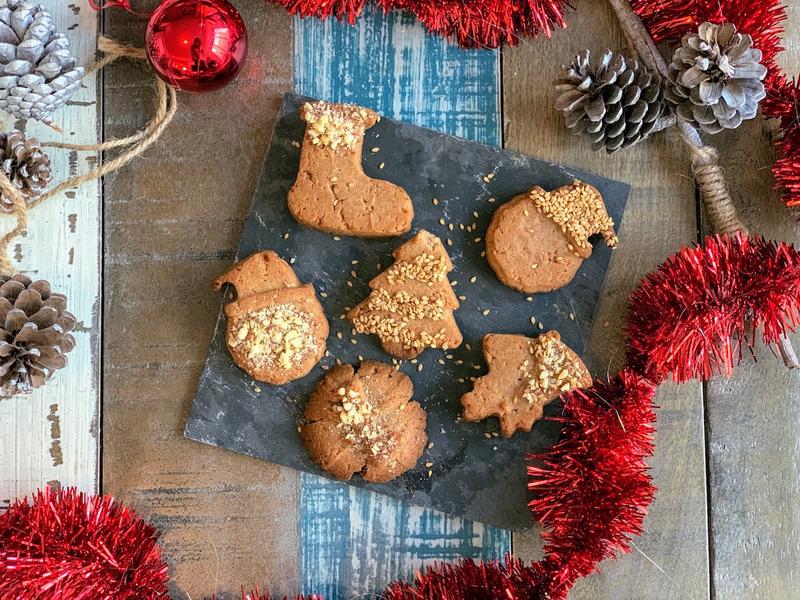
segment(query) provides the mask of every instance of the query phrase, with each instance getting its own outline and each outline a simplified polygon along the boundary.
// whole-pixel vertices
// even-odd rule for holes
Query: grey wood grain
[[[800,371],[787,371],[780,360],[761,347],[754,362],[747,355],[730,380],[716,378],[707,385],[710,491],[713,579],[715,597],[721,599],[779,599],[799,597],[800,569],[800,472]],[[780,202],[770,170],[776,156],[770,142],[773,125],[758,117],[737,130],[712,138],[720,151],[737,206],[751,230],[772,238],[800,244],[800,232],[796,211],[787,210]],[[800,37],[800,7],[792,2],[784,43],[788,51],[781,56],[781,63],[791,76],[796,72]],[[800,348],[800,335],[791,337],[795,348]]]
[[[179,113],[156,146],[120,172],[106,179],[105,259],[106,281],[105,307],[107,331],[104,344],[103,490],[131,503],[164,532],[163,549],[170,563],[174,598],[202,598],[217,590],[234,597],[241,584],[271,585],[275,592],[293,592],[298,586],[297,510],[298,476],[291,470],[228,453],[186,440],[181,435],[214,326],[220,300],[210,289],[210,280],[231,263],[282,93],[291,89],[291,20],[283,11],[258,0],[235,1],[250,29],[249,58],[237,81],[218,93],[179,96]],[[147,69],[120,63],[105,72],[105,137],[120,137],[140,128],[152,113],[152,76]],[[144,22],[117,10],[103,11],[108,36],[142,46]]]
[[[552,84],[560,65],[569,62],[574,54],[587,46],[596,53],[606,48],[624,49],[624,38],[604,0],[582,2],[577,12],[568,15],[568,30],[557,32],[553,38],[525,41],[504,53],[504,106],[508,147],[595,171],[631,183],[634,189],[620,229],[620,247],[615,253],[589,345],[590,367],[595,375],[614,372],[621,366],[624,350],[621,333],[627,298],[639,279],[682,245],[696,240],[696,204],[688,163],[679,142],[670,134],[663,134],[613,156],[592,153],[587,141],[571,137],[563,125],[563,117],[552,108],[555,96]],[[635,540],[636,550],[630,555],[601,564],[602,573],[578,582],[570,598],[680,599],[709,597],[703,404],[700,384],[692,383],[681,386],[666,384],[658,390],[658,426],[656,453],[650,462],[658,492],[645,522],[645,535]],[[536,530],[526,536],[514,536],[514,551],[523,556],[539,557],[542,547]]]

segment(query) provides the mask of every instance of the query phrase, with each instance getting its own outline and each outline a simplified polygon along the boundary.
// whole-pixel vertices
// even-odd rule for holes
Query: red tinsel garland
[[[257,586],[255,589],[249,592],[245,592],[242,588],[242,600],[289,600],[289,597],[285,596],[275,596],[269,593],[269,591],[261,592]],[[322,596],[314,594],[305,596],[300,595],[292,597],[292,600],[324,600]],[[212,600],[216,600],[216,596],[212,596]]]
[[[380,597],[386,600],[539,600],[547,597],[547,573],[540,563],[527,566],[509,554],[504,561],[477,562],[472,560],[462,560],[455,564],[436,564],[418,573],[416,581],[411,583],[398,582],[392,583]]]
[[[671,372],[676,381],[682,382],[692,378],[706,380],[716,373],[728,376],[741,357],[742,345],[753,346],[757,327],[765,344],[774,345],[800,322],[800,254],[789,244],[767,241],[759,236],[732,235],[706,237],[703,247],[685,248],[669,259],[644,279],[631,297],[627,328],[629,362],[657,384]]]
[[[598,562],[629,550],[629,538],[640,534],[647,507],[652,501],[654,492],[645,459],[652,455],[655,414],[653,409],[654,385],[630,369],[625,369],[608,382],[596,381],[591,388],[566,393],[564,398],[561,439],[552,449],[531,458],[541,463],[528,466],[529,487],[536,495],[530,506],[535,519],[546,529],[543,535],[547,560],[558,568],[553,573],[553,594],[562,586],[568,589],[576,579],[594,571]]]
[[[158,532],[129,509],[119,504],[111,497],[87,496],[72,489],[56,492],[47,489],[34,495],[31,504],[25,499],[16,501],[0,518],[0,598],[19,600],[150,600],[167,599],[167,568],[157,544]]]
[[[467,47],[497,47],[505,43],[514,45],[522,35],[551,34],[555,27],[565,27],[563,8],[569,4],[564,0],[372,0],[373,4],[387,11],[398,9],[412,13],[433,33],[454,39],[461,45]],[[353,24],[364,10],[368,0],[270,0],[286,7],[289,12],[304,17],[316,17],[324,19],[333,16]]]
[[[780,0],[632,0],[633,9],[640,17],[655,41],[667,40],[674,42],[706,21],[717,23],[733,23],[740,32],[752,35],[754,46],[762,52],[762,61],[769,71],[765,80],[767,97],[760,106],[765,117],[779,119],[779,137],[774,141],[780,157],[772,169],[777,188],[784,190],[784,202],[789,206],[800,206],[800,127],[797,83],[781,73],[776,60],[777,56],[783,49],[781,44],[782,24],[787,18],[785,7]]]

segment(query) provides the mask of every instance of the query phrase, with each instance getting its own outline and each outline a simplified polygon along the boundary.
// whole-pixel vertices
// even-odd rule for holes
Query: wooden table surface
[[[422,564],[464,556],[494,558],[512,550],[526,559],[541,555],[538,527],[519,535],[455,518],[183,439],[182,433],[221,301],[208,282],[231,264],[282,93],[290,90],[331,100],[361,103],[389,116],[627,181],[634,187],[589,345],[588,360],[596,375],[617,370],[622,360],[621,324],[627,297],[641,276],[683,245],[697,241],[705,230],[686,156],[678,140],[668,132],[611,158],[570,137],[553,105],[552,81],[560,66],[581,49],[623,48],[624,38],[604,0],[582,0],[568,16],[568,30],[498,51],[465,51],[429,36],[409,16],[367,13],[355,27],[294,18],[261,0],[235,0],[248,25],[250,55],[243,73],[230,87],[210,95],[181,95],[179,113],[155,148],[98,186],[78,189],[34,212],[30,232],[15,251],[19,269],[47,278],[68,294],[80,324],[77,348],[55,383],[30,397],[0,402],[0,507],[48,483],[110,493],[131,504],[164,531],[163,546],[170,565],[174,598],[204,598],[215,590],[232,599],[241,584],[269,585],[275,592],[319,592],[334,600],[377,591],[395,577],[410,577]],[[659,388],[657,449],[651,463],[658,492],[633,553],[602,565],[602,573],[578,582],[571,599],[800,598],[800,373],[787,371],[764,350],[728,379]],[[800,229],[772,187],[770,125],[760,118],[716,138],[740,212],[753,230],[798,243]],[[127,135],[141,127],[152,113],[152,78],[146,69],[125,62],[108,68],[58,114],[67,139],[88,142]],[[141,46],[145,22],[115,9],[96,14],[85,0],[42,0],[69,35],[79,57],[89,62],[98,32]],[[791,5],[782,65],[794,74],[800,46],[800,5]],[[89,168],[99,157],[65,153],[54,157],[57,177]],[[52,134],[28,124],[27,130],[47,139]]]

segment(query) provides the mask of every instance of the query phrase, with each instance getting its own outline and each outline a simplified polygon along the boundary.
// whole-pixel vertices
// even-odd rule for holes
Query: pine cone
[[[556,80],[557,97],[555,107],[564,113],[566,126],[575,135],[585,134],[591,139],[593,149],[598,150],[604,148],[609,153],[628,147],[647,137],[655,127],[657,120],[665,111],[659,78],[651,73],[637,61],[605,49],[597,63],[591,63],[589,50],[585,50],[576,56],[571,65],[564,67],[564,74]]]
[[[743,120],[751,119],[756,115],[759,101],[766,95],[762,81],[767,73],[766,67],[760,63],[762,51],[752,48],[752,39],[749,35],[737,33],[733,24],[717,25],[703,22],[697,33],[686,34],[682,39],[682,45],[675,50],[669,69],[669,80],[665,92],[665,99],[675,106],[677,116],[708,133],[717,133],[725,129],[733,129],[739,126]]]
[[[0,330],[0,398],[30,393],[34,389],[42,386],[51,378],[55,371],[67,365],[66,354],[74,348],[76,342],[71,334],[76,321],[75,317],[66,310],[67,301],[65,296],[52,293],[48,282],[42,280],[34,282],[27,276],[19,274],[12,277],[0,276],[0,316],[4,320]]]
[[[50,159],[48,155],[44,153],[36,138],[27,138],[21,131],[13,130],[6,133],[0,133],[0,164],[5,175],[26,199],[32,199],[40,192],[47,187],[51,180]],[[4,193],[0,197],[0,211],[11,212],[14,206],[13,200]]]
[[[84,69],[76,65],[76,59],[69,53],[69,43],[65,35],[56,32],[52,14],[43,7],[28,0],[0,0],[0,108],[17,117],[32,118],[52,125],[51,113],[65,103],[79,88]]]

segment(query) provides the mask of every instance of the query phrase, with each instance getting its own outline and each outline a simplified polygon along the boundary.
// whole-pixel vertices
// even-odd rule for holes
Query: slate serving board
[[[498,436],[499,427],[495,419],[476,424],[460,422],[460,396],[471,388],[470,378],[487,373],[481,352],[481,337],[488,332],[534,335],[554,328],[576,352],[583,353],[612,252],[600,241],[568,287],[529,298],[500,284],[483,256],[485,232],[494,210],[504,202],[536,185],[551,190],[578,178],[598,188],[615,223],[620,223],[630,189],[626,184],[386,118],[367,131],[362,162],[367,175],[400,184],[412,198],[416,213],[412,231],[404,237],[374,240],[332,236],[298,226],[287,210],[286,196],[295,179],[305,124],[299,118],[299,106],[308,99],[290,93],[284,97],[238,250],[238,259],[268,247],[290,260],[300,280],[314,284],[332,328],[327,347],[331,353],[308,376],[280,387],[254,382],[234,364],[225,347],[225,317],[222,309],[184,434],[191,439],[325,476],[307,455],[297,431],[307,397],[337,357],[344,363],[356,363],[361,358],[392,362],[373,335],[353,335],[350,322],[339,317],[369,294],[368,281],[393,263],[390,252],[422,227],[453,244],[447,247],[455,267],[449,277],[457,294],[467,296],[455,314],[466,343],[453,351],[425,350],[416,363],[402,362],[399,367],[414,381],[414,397],[428,412],[427,431],[433,446],[425,451],[416,468],[387,484],[368,484],[357,475],[348,483],[470,519],[517,530],[529,527],[525,466],[526,453],[549,447],[557,440],[559,427],[554,422],[540,421],[529,434],[519,433],[509,441]],[[548,407],[546,414],[558,414],[556,402]]]

